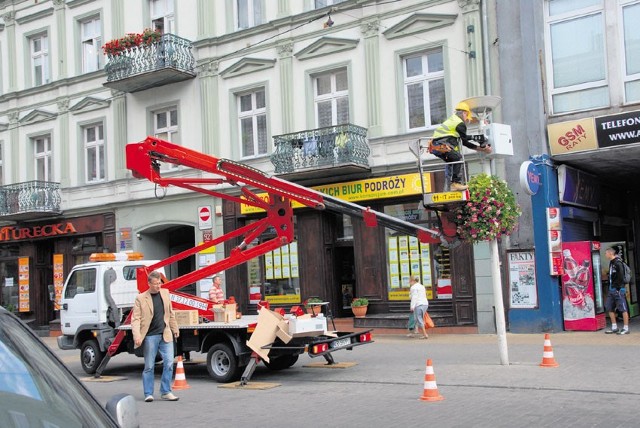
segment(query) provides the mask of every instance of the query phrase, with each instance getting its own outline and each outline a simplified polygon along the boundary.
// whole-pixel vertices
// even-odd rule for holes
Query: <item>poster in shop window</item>
[[[514,309],[525,309],[536,308],[538,305],[536,276],[535,271],[535,256],[533,250],[521,250],[517,251],[507,251],[509,274],[510,308]]]
[[[29,289],[29,257],[21,257],[18,259],[19,271],[19,279],[18,283],[19,287],[19,312],[30,312]]]

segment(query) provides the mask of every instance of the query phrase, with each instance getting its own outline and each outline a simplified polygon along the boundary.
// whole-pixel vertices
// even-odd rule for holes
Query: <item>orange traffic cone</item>
[[[559,365],[554,358],[553,350],[550,339],[550,335],[546,332],[545,337],[544,344],[543,357],[542,361],[540,365],[542,367],[558,367]]]
[[[176,368],[175,380],[174,381],[172,387],[173,390],[179,390],[191,388],[187,383],[183,365],[182,356],[178,356],[178,360]]]
[[[424,389],[423,394],[420,398],[420,400],[425,401],[439,401],[445,398],[439,394],[436,382],[434,371],[432,365],[432,360],[428,359],[426,363],[426,368],[424,384]]]

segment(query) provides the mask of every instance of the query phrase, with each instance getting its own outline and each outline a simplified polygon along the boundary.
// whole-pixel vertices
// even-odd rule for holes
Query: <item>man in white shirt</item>
[[[412,275],[409,281],[411,286],[409,294],[411,299],[410,306],[410,311],[413,312],[416,321],[416,325],[420,327],[423,333],[423,338],[427,340],[428,336],[426,331],[426,327],[424,323],[424,315],[428,308],[428,301],[426,295],[426,289],[418,280],[417,276]]]

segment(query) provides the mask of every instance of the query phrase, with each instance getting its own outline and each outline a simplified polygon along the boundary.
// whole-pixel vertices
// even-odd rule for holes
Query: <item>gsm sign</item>
[[[559,137],[557,141],[559,145],[563,146],[567,150],[574,148],[579,142],[586,140],[587,137],[586,132],[582,125],[578,125],[578,126],[570,130]]]

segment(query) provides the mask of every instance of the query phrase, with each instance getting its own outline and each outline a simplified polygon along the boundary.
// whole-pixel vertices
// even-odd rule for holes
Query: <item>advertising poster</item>
[[[437,299],[452,299],[452,286],[450,278],[438,278],[437,287]]]
[[[53,270],[54,292],[54,310],[60,310],[60,304],[62,296],[62,291],[64,283],[63,258],[63,254],[53,254]]]
[[[265,275],[266,279],[272,279],[274,278],[273,265],[273,256],[272,252],[270,252],[265,254]]]
[[[298,247],[297,242],[292,242],[289,247],[290,264],[291,270],[291,278],[299,278],[298,253]],[[298,294],[300,293],[295,293]]]
[[[533,250],[525,250],[521,251],[507,251],[509,272],[510,307],[513,309],[525,309],[534,308],[538,307],[537,288],[535,270],[535,255]]]
[[[391,290],[400,288],[398,256],[397,237],[388,237],[388,246],[389,258],[390,265],[389,267],[390,279],[391,283],[390,286]]]
[[[19,279],[18,283],[19,287],[19,312],[30,312],[29,289],[29,257],[21,257],[18,259],[19,273]]]
[[[273,275],[274,279],[281,279],[282,277],[282,272],[281,253],[280,249],[277,249],[273,251]]]

